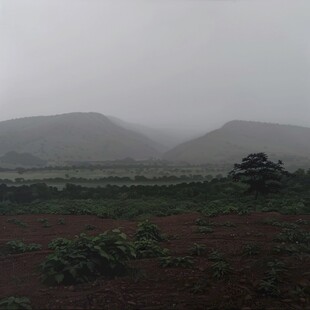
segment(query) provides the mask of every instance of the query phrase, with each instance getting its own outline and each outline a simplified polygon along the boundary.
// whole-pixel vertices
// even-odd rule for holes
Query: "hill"
[[[192,139],[201,135],[203,131],[184,128],[177,129],[169,128],[154,128],[140,124],[132,123],[122,120],[113,116],[108,116],[110,120],[112,120],[115,124],[127,129],[131,130],[144,135],[153,141],[157,142],[157,149],[161,152],[165,152],[178,145],[188,140]]]
[[[0,157],[10,152],[26,153],[52,163],[63,163],[69,161],[91,161],[114,160],[122,159],[128,157],[136,159],[145,159],[159,156],[157,144],[148,138],[136,132],[129,130],[117,125],[104,115],[97,113],[71,113],[63,115],[31,117],[0,122]]]
[[[172,161],[182,162],[186,162],[194,164],[213,163],[234,163],[250,153],[257,152],[265,152],[269,155],[271,159],[282,159],[286,164],[296,167],[302,166],[310,163],[310,128],[287,125],[283,125],[267,123],[242,121],[231,121],[222,127],[196,139],[184,143],[176,147],[164,154],[164,159]]]
[[[27,153],[18,153],[14,151],[11,151],[0,157],[0,165],[4,164],[5,166],[9,165],[10,166],[27,166],[36,167],[45,166],[47,162],[44,160],[31,154]]]

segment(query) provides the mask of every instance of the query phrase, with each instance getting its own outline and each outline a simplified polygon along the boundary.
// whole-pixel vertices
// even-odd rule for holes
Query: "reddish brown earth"
[[[214,232],[210,234],[198,233],[195,221],[200,214],[189,214],[151,219],[169,239],[161,244],[170,250],[173,256],[189,256],[189,249],[194,243],[205,244],[209,252],[213,249],[223,252],[233,269],[233,274],[222,280],[213,279],[207,254],[201,257],[193,257],[194,268],[160,268],[157,258],[138,260],[131,263],[142,272],[138,279],[126,277],[109,280],[102,278],[92,283],[67,287],[47,287],[40,282],[39,265],[50,252],[47,248],[49,242],[58,237],[71,237],[85,231],[85,225],[92,224],[98,228],[90,234],[97,234],[106,230],[120,227],[131,238],[135,231],[137,223],[133,221],[125,221],[100,219],[94,216],[25,215],[13,217],[29,224],[26,229],[12,223],[6,223],[10,216],[0,216],[1,233],[0,238],[1,248],[7,241],[19,239],[27,243],[31,242],[40,243],[43,247],[42,251],[15,255],[0,255],[0,299],[9,296],[28,296],[34,309],[245,309],[310,309],[310,295],[302,296],[289,292],[298,286],[310,291],[310,261],[308,255],[294,256],[273,254],[271,250],[277,243],[273,241],[276,234],[281,231],[281,228],[263,224],[264,219],[271,218],[293,223],[300,218],[310,221],[310,216],[285,216],[274,213],[257,213],[243,216],[229,215],[216,217],[209,220],[217,223],[232,222],[237,227],[214,227]],[[257,291],[258,282],[264,277],[267,262],[279,259],[287,264],[288,269],[283,276],[284,280],[281,284],[281,298],[266,297]],[[258,243],[264,249],[257,257],[246,257],[242,255],[242,248],[246,243]],[[198,283],[206,283],[204,291],[194,293],[192,289]],[[38,222],[38,218],[47,218],[52,227],[44,228],[42,223]],[[65,225],[58,225],[59,218],[65,218]],[[309,230],[309,226],[303,226],[302,229]]]

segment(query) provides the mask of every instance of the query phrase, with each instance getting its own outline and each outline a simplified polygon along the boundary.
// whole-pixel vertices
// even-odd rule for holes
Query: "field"
[[[99,187],[66,184],[63,188],[51,187],[44,183],[0,185],[0,309],[9,309],[194,309],[310,309],[310,172],[300,170],[282,177],[279,189],[264,194],[255,195],[247,191],[247,186],[228,177],[220,177],[205,181],[165,185],[110,185]]]
[[[82,232],[87,232],[87,227],[92,227],[90,234],[95,234],[115,228],[121,228],[132,240],[137,226],[137,221],[128,221],[103,219],[93,216],[27,215],[15,216],[1,216],[1,248],[10,240],[22,240],[26,243],[37,243],[43,246],[41,250],[35,252],[2,256],[0,263],[1,275],[0,279],[1,297],[10,296],[28,296],[34,309],[198,309],[305,309],[306,305],[310,305],[310,263],[308,254],[302,250],[286,251],[283,243],[275,241],[277,235],[283,231],[284,227],[289,227],[306,232],[310,231],[310,216],[290,216],[270,213],[254,213],[247,215],[223,215],[215,217],[202,217],[197,213],[156,218],[151,218],[165,236],[165,240],[160,243],[162,247],[169,249],[171,256],[180,257],[188,256],[194,264],[188,266],[164,268],[160,266],[158,258],[131,260],[130,265],[138,269],[134,275],[112,279],[101,277],[91,283],[66,286],[50,287],[41,283],[38,266],[51,251],[47,246],[49,242],[58,237],[72,238]],[[273,287],[260,288],[262,281],[266,276],[266,272],[272,268],[272,263],[280,268],[278,287],[280,295],[274,296]],[[210,257],[213,251],[221,252],[231,269],[217,278],[213,261]],[[197,256],[189,250],[196,244],[206,246],[206,251]],[[202,232],[205,225],[213,228],[207,233]],[[284,245],[297,245],[297,241]],[[25,228],[17,223],[25,223]],[[282,246],[283,251],[275,250]],[[61,218],[62,225],[58,224]]]

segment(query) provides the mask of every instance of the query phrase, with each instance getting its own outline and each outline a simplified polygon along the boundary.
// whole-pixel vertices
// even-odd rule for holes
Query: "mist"
[[[310,2],[306,0],[209,1],[197,0],[115,0],[92,1],[74,0],[30,0],[26,1],[0,0],[0,120],[37,115],[46,115],[80,111],[92,111],[115,116],[124,120],[154,127],[172,128],[194,132],[211,130],[233,119],[253,120],[306,126],[310,127],[310,13]]]

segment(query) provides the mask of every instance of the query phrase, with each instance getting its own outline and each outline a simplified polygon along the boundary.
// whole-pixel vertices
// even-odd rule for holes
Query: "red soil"
[[[310,295],[302,296],[290,293],[297,285],[310,292],[310,261],[308,255],[294,256],[273,254],[271,250],[276,244],[273,240],[281,228],[263,224],[265,218],[276,218],[280,221],[295,222],[300,216],[285,216],[274,213],[258,213],[244,216],[226,215],[209,219],[215,223],[233,222],[237,227],[214,227],[214,232],[210,234],[198,234],[195,220],[201,215],[189,214],[151,219],[169,239],[161,244],[170,250],[173,256],[188,256],[190,247],[195,243],[204,244],[209,251],[215,249],[223,253],[233,268],[233,274],[223,280],[213,280],[210,268],[211,263],[208,259],[208,254],[201,257],[193,257],[194,268],[160,268],[157,258],[138,260],[131,263],[143,272],[137,280],[132,277],[126,277],[109,280],[102,278],[92,283],[67,287],[47,287],[40,282],[39,265],[50,252],[47,247],[49,242],[58,237],[72,237],[85,231],[85,225],[90,224],[98,227],[90,234],[96,234],[114,228],[120,228],[132,238],[138,223],[132,221],[111,220],[101,219],[94,216],[25,215],[13,217],[29,225],[25,228],[7,222],[9,216],[0,216],[0,248],[9,240],[22,240],[27,243],[34,242],[44,245],[42,251],[15,255],[0,256],[0,299],[9,296],[28,296],[34,309],[281,309],[310,309]],[[266,297],[257,292],[257,285],[264,276],[267,261],[279,259],[287,264],[288,268],[281,286],[282,295],[278,298]],[[246,243],[258,243],[262,248],[262,252],[256,257],[242,257],[242,248]],[[192,288],[203,281],[206,285],[205,291],[193,293]],[[44,228],[42,223],[38,222],[38,218],[46,218],[52,226]],[[64,218],[65,225],[58,225],[59,218]],[[302,216],[306,220],[310,221],[310,216]],[[309,231],[309,225],[301,228]]]

